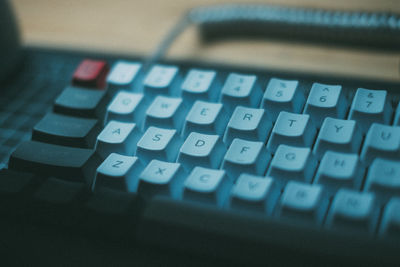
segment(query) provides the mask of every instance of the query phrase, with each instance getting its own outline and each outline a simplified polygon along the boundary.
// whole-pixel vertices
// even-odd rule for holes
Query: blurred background
[[[148,55],[153,52],[157,45],[184,13],[188,9],[193,7],[228,2],[216,0],[148,0],[142,1],[118,0],[12,0],[22,29],[23,39],[26,45],[68,48],[113,53],[120,53],[136,55]],[[189,29],[179,38],[170,51],[167,57],[191,59],[286,69],[355,76],[370,77],[387,80],[400,80],[399,70],[400,52],[371,51],[322,46],[318,45],[272,41],[240,41],[220,42],[205,46],[199,42],[195,29]],[[400,0],[269,0],[267,1],[241,1],[241,2],[274,4],[294,6],[347,10],[387,11],[400,13]]]

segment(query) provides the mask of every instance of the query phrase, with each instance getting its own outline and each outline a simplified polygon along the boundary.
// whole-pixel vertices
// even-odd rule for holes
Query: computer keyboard
[[[185,250],[200,251],[219,256],[263,262],[263,257],[273,252],[297,251],[306,254],[362,260],[383,260],[390,264],[395,259],[400,237],[400,83],[395,83],[240,67],[188,62],[167,61],[158,63],[145,70],[141,58],[37,49],[27,49],[24,66],[3,87],[1,98],[1,146],[0,197],[9,204],[0,208],[8,218],[36,224],[56,225],[118,239],[123,238]]]

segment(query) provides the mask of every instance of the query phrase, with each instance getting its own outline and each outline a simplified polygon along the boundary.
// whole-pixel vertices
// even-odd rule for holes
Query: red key
[[[73,77],[72,84],[78,86],[96,88],[100,89],[104,89],[106,84],[106,76],[109,70],[108,64],[104,61],[85,59],[81,63],[75,71]]]

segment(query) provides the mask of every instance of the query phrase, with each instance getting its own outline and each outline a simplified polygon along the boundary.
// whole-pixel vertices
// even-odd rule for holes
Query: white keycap
[[[373,90],[358,88],[353,100],[350,111],[349,115],[349,119],[355,120],[359,122],[361,130],[365,134],[368,130],[370,126],[373,122],[376,122],[385,124],[389,124],[391,119],[393,109],[390,103],[388,98],[387,91],[383,90]]]
[[[379,194],[383,196],[389,197],[395,195],[400,196],[400,158],[397,158],[397,160],[388,160],[380,158],[376,158],[372,163],[369,168],[364,188],[365,191],[371,191]]]
[[[385,238],[387,240],[392,240],[397,242],[399,240],[400,236],[400,198],[398,197],[393,197],[388,203],[385,207],[383,213],[379,231],[380,236]]]
[[[258,175],[264,175],[268,165],[271,157],[266,151],[263,142],[254,142],[236,138],[234,139],[227,152],[225,156],[223,161],[222,168],[226,170],[227,174],[233,181],[242,173],[246,173]]]
[[[103,187],[110,188],[127,192],[136,192],[139,177],[142,167],[137,157],[121,155],[116,153],[111,153],[103,162],[97,169],[96,173],[96,177],[93,183],[93,190],[97,190],[98,188]]]
[[[160,65],[156,65],[152,67],[152,68],[145,78],[143,83],[144,85],[144,90],[146,93],[146,95],[154,96],[160,94],[167,95],[171,94],[174,95],[173,89],[178,82],[179,79],[178,74],[178,67],[174,66]]]
[[[140,175],[138,190],[139,194],[147,197],[156,196],[154,195],[170,196],[176,199],[181,198],[184,178],[186,177],[179,163],[174,163],[156,160],[152,160],[146,167]]]
[[[304,112],[306,114],[310,114],[311,119],[316,127],[320,128],[322,124],[325,117],[333,117],[337,118],[344,119],[346,115],[348,104],[340,85],[329,85],[317,83],[314,83],[309,94],[305,107]]]
[[[359,232],[364,233],[373,233],[376,225],[379,209],[376,207],[374,195],[370,193],[362,193],[346,189],[342,189],[335,195],[326,220],[326,227],[337,230],[346,230],[355,233]]]
[[[183,132],[183,136],[186,137],[192,132],[196,132],[208,134],[215,134],[222,135],[225,129],[227,121],[226,115],[224,112],[222,104],[218,103],[214,103],[202,101],[197,100],[194,104],[188,114],[186,118]]]
[[[169,161],[175,161],[181,143],[179,139],[177,132],[173,129],[166,129],[154,127],[150,126],[146,131],[138,142],[137,145],[137,156],[144,162],[148,162],[153,159],[157,159]]]
[[[376,157],[380,157],[396,159],[400,159],[400,126],[389,126],[376,123],[373,123],[368,132],[365,139],[361,154],[361,158],[364,163],[370,164]]]
[[[280,194],[279,190],[276,186],[273,179],[269,177],[256,176],[247,174],[241,174],[233,186],[231,190],[229,203],[230,207],[244,211],[261,211],[270,214],[275,206],[277,200]]]
[[[182,85],[181,90],[182,97],[184,98],[185,105],[189,106],[197,100],[202,100],[206,101],[208,100],[215,101],[218,95],[219,90],[216,79],[216,72],[212,70],[205,70],[191,69],[187,75]]]
[[[145,119],[145,129],[150,126],[156,126],[170,128],[176,128],[179,132],[183,122],[186,115],[183,106],[181,98],[168,97],[162,96],[157,96],[149,107],[146,112]]]
[[[257,82],[257,77],[254,75],[246,75],[234,73],[229,74],[221,91],[220,102],[224,103],[224,105],[228,110],[233,111],[235,107],[241,105],[241,106],[258,107],[260,100],[262,96],[262,90]]]
[[[284,181],[291,180],[297,180],[307,182],[311,182],[316,168],[317,162],[311,153],[310,148],[305,148],[295,147],[284,145],[280,145],[276,151],[275,155],[272,159],[270,166],[268,170],[267,175]]]
[[[113,152],[119,153],[125,155],[134,155],[136,148],[136,143],[139,137],[139,133],[135,123],[126,123],[115,121],[110,121],[98,136],[96,144],[96,150],[98,154],[105,158]]]
[[[294,181],[289,181],[285,188],[279,203],[277,211],[277,215],[282,218],[288,219],[296,222],[296,224],[300,223],[311,224],[320,224],[324,218],[325,213],[329,202],[328,198],[324,197],[322,185],[312,185],[301,183]]]
[[[196,166],[201,166],[214,168],[218,168],[226,151],[221,139],[218,135],[209,135],[192,132],[187,138],[181,148],[179,153],[178,160],[182,164],[185,169],[190,170]]]
[[[134,81],[137,77],[140,69],[141,69],[142,65],[141,63],[135,62],[122,61],[118,61],[113,67],[107,77],[108,90],[107,90],[109,94],[113,95],[119,89],[131,89]]]
[[[286,112],[282,111],[279,115],[277,120],[272,130],[270,138],[267,145],[268,150],[273,153],[280,144],[286,144],[296,146],[307,147],[311,147],[314,142],[315,137],[316,133],[316,128],[312,123],[309,115],[305,114],[298,114]]]
[[[224,203],[228,198],[228,196],[231,185],[230,181],[225,176],[225,171],[221,170],[217,170],[200,167],[195,167],[188,177],[184,183],[183,199],[187,200],[196,201],[203,203],[213,204],[222,207]]]
[[[305,100],[302,92],[299,87],[299,82],[294,80],[293,81],[280,79],[272,78],[269,82],[265,92],[263,98],[261,106],[265,109],[269,115],[271,119],[274,123],[278,116],[281,111],[285,111],[297,113],[300,113],[303,108]]]
[[[267,115],[264,109],[259,109],[249,108],[238,106],[234,111],[230,119],[224,135],[224,141],[228,146],[234,138],[240,138],[250,140],[265,142],[270,132],[272,127],[272,123],[268,120]]]
[[[329,188],[333,188],[336,190],[340,188],[345,187],[356,190],[359,190],[363,181],[364,173],[365,172],[364,168],[359,161],[359,158],[357,154],[351,154],[328,151],[324,155],[318,168],[314,182],[329,186]]]
[[[112,120],[116,120],[124,122],[137,122],[141,121],[139,114],[142,114],[144,107],[143,94],[136,93],[132,93],[127,91],[120,91],[114,98],[111,102],[107,108],[106,118],[105,121],[106,123]]]
[[[314,146],[313,152],[320,160],[326,151],[330,150],[347,153],[358,153],[363,139],[361,131],[359,128],[357,123],[353,120],[344,120],[331,118],[327,117],[324,121]]]
[[[398,105],[397,104],[397,109],[394,120],[394,125],[396,126],[400,126],[400,101]]]

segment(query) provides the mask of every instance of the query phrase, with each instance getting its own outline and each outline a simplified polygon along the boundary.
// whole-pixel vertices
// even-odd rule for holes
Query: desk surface
[[[66,0],[62,1],[46,0],[13,0],[21,25],[25,43],[33,45],[86,49],[110,52],[117,52],[137,54],[150,54],[172,26],[176,23],[183,12],[190,7],[228,1],[206,0],[153,0],[139,1],[117,0]],[[252,42],[238,41],[226,43],[218,43],[207,46],[202,46],[196,37],[196,31],[192,29],[184,33],[173,46],[168,56],[175,58],[187,58],[208,61],[213,61],[297,70],[371,77],[382,79],[400,81],[400,52],[377,52],[290,43],[268,41]],[[398,0],[339,0],[332,1],[310,0],[269,0],[262,3],[284,4],[294,6],[316,7],[355,10],[369,10],[392,11],[400,12],[400,6]]]

